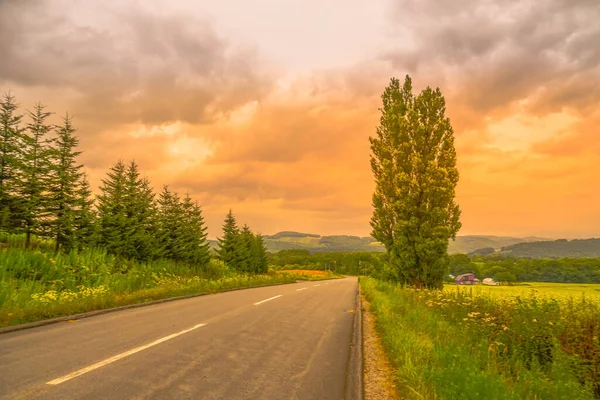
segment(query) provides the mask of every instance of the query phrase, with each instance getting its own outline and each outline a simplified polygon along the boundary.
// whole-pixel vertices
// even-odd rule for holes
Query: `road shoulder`
[[[379,336],[375,328],[376,322],[375,316],[370,310],[370,304],[361,294],[362,306],[363,336],[364,370],[364,400],[391,400],[400,399],[394,380],[394,371],[385,353]]]

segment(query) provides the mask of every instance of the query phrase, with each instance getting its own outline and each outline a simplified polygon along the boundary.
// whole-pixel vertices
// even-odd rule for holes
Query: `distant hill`
[[[317,234],[303,233],[291,231],[283,231],[272,235],[264,235],[265,241],[268,250],[273,252],[290,249],[305,249],[312,253],[321,252],[349,252],[354,251],[377,252],[385,252],[385,248],[373,238],[369,236],[364,237],[345,235],[341,235],[321,236]],[[456,240],[449,243],[449,252],[453,254],[456,253],[469,253],[482,248],[492,248],[497,251],[503,247],[527,241],[547,240],[548,239],[534,237],[524,238],[493,236],[469,235],[471,236],[459,236]]]
[[[591,239],[580,239],[568,240],[564,239],[551,241],[540,241],[532,243],[520,243],[503,247],[500,253],[521,258],[593,258],[600,257],[600,238],[595,238]]]
[[[265,238],[272,239],[278,239],[288,237],[292,238],[293,237],[300,238],[307,237],[320,238],[320,235],[315,234],[303,233],[296,232],[290,231],[283,231],[277,233],[273,235],[266,235]]]
[[[532,237],[523,238],[503,236],[479,235],[467,235],[463,236],[458,236],[455,241],[449,241],[449,254],[463,253],[468,254],[480,249],[491,248],[495,250],[499,250],[504,247],[520,243],[544,241],[550,240],[548,238]]]
[[[455,241],[449,241],[449,253],[482,254],[480,255],[495,253],[508,255],[521,258],[527,258],[600,257],[600,239],[553,240],[537,237],[526,237],[522,238],[503,236],[466,235],[457,237]],[[307,250],[312,253],[325,252],[350,252],[354,251],[377,252],[385,252],[385,248],[373,238],[369,236],[364,237],[344,235],[321,236],[317,234],[303,233],[291,231],[284,231],[271,235],[265,235],[264,239],[268,250],[274,252],[293,249],[300,250]],[[209,240],[211,247],[217,248],[217,240]]]

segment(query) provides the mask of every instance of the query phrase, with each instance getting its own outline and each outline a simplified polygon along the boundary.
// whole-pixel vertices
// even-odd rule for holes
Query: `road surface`
[[[342,399],[344,395],[357,287],[356,277],[337,280],[301,283],[236,291],[181,300],[132,309],[0,335],[0,399],[271,399]]]

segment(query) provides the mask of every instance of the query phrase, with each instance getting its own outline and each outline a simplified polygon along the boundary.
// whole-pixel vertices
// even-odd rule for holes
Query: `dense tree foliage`
[[[500,251],[504,254],[516,257],[544,258],[585,257],[600,257],[600,238],[593,238],[591,239],[580,239],[568,240],[564,239],[551,241],[545,241],[522,243],[503,247]]]
[[[502,282],[510,282],[514,281],[521,282],[554,282],[577,283],[600,283],[600,258],[571,258],[549,259],[531,259],[517,258],[501,255],[479,256],[468,256],[464,254],[450,255],[450,274],[457,275],[473,271],[478,279],[490,277]]]
[[[385,269],[385,264],[389,259],[388,255],[383,253],[361,252],[342,252],[320,253],[311,253],[307,250],[283,250],[270,255],[271,265],[281,268],[290,269],[301,269],[330,270],[340,274],[359,275],[368,275],[375,274],[379,276]]]
[[[399,281],[417,287],[440,288],[448,269],[448,240],[455,237],[460,227],[460,210],[455,201],[455,190],[458,180],[452,125],[445,115],[445,100],[439,89],[427,88],[417,95],[413,95],[411,78],[407,75],[403,86],[394,77],[382,95],[383,106],[375,137],[370,139],[372,153],[371,164],[376,186],[373,198],[372,235],[386,247],[394,273]]]
[[[147,178],[143,177],[135,161],[126,164],[120,160],[112,166],[102,182],[98,196],[94,197],[88,180],[79,161],[78,139],[71,118],[67,115],[57,127],[47,122],[51,115],[42,104],[36,104],[32,111],[26,112],[27,120],[19,112],[19,105],[11,94],[6,94],[0,101],[0,232],[25,235],[24,247],[30,247],[32,235],[53,239],[56,252],[80,251],[86,248],[99,247],[122,262],[124,266],[137,262],[165,259],[188,265],[193,272],[203,272],[212,257],[207,238],[207,230],[200,205],[187,194],[183,198],[165,186],[157,197]],[[219,255],[231,269],[246,273],[265,273],[268,269],[268,256],[262,236],[253,233],[248,226],[239,231],[231,212]]]
[[[231,210],[230,210],[225,219],[223,226],[223,235],[218,240],[218,246],[217,253],[220,259],[229,267],[240,272],[255,273],[264,273],[268,271],[269,260],[267,254],[267,250],[261,235],[253,233],[246,224],[241,230],[237,225],[237,221]]]

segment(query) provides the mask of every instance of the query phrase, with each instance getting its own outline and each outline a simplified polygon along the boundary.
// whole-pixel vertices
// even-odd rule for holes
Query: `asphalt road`
[[[0,335],[0,399],[291,399],[343,399],[352,333],[357,282],[355,277],[337,280],[310,282],[243,290],[199,297],[127,310]]]

